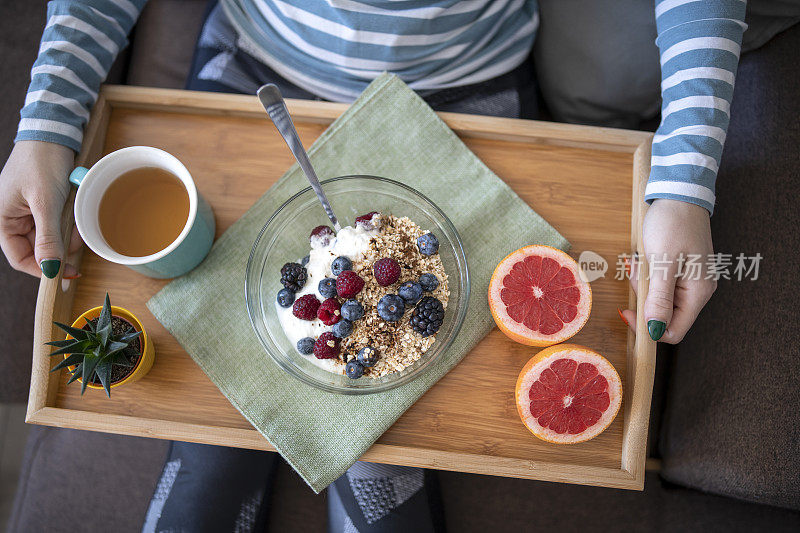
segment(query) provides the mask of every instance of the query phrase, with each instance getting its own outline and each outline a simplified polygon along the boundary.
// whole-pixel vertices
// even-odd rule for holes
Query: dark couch
[[[660,346],[650,442],[651,455],[661,459],[663,472],[648,471],[644,493],[445,472],[439,473],[449,529],[460,532],[552,530],[559,531],[800,531],[800,424],[797,379],[800,374],[797,331],[791,325],[797,316],[793,278],[798,269],[789,252],[800,244],[794,193],[798,192],[798,153],[800,104],[797,99],[800,70],[795,58],[800,46],[800,27],[794,26],[761,49],[743,57],[733,106],[731,132],[720,174],[719,205],[712,223],[716,248],[726,252],[761,253],[766,257],[760,283],[723,283],[687,339],[675,350]],[[52,428],[33,427],[8,531],[138,531],[164,459],[167,442]],[[109,80],[133,84],[182,88],[206,0],[151,0],[132,37],[132,47],[117,61]],[[0,7],[3,79],[0,124],[0,155],[7,158],[44,19],[44,1],[4,2]],[[2,371],[0,375],[0,402],[25,401],[29,382],[31,329],[37,282],[13,271],[0,259]],[[271,503],[270,531],[322,531],[325,526],[325,495],[315,496],[286,465],[281,465]]]

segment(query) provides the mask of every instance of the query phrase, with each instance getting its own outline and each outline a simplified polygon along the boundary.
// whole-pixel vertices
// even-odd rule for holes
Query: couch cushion
[[[168,442],[159,440],[118,436],[99,433],[40,427],[35,427],[30,434],[13,509],[8,526],[8,533],[21,533],[34,531],[63,532],[86,531],[140,532],[143,519],[166,456]]]
[[[556,121],[629,128],[638,128],[641,122],[657,114],[660,106],[660,77],[659,52],[655,44],[656,30],[652,0],[539,0],[541,22],[534,49],[537,80],[548,108]]]
[[[489,531],[528,531],[535,527],[544,531],[604,531],[637,530],[682,531],[751,531],[761,529],[778,533],[797,530],[800,525],[800,513],[706,494],[665,484],[652,472],[648,473],[644,492],[628,491],[440,471],[439,476],[449,530],[466,533]],[[8,529],[9,533],[44,531],[55,533],[77,531],[139,531],[153,490],[159,477],[168,446],[165,441],[53,428],[33,427],[28,443],[18,491]],[[326,522],[326,495],[316,495],[284,462],[280,461],[270,504],[269,531],[317,532],[324,530]],[[90,494],[92,503],[83,506],[79,494]]]
[[[732,104],[730,126],[717,184],[717,207],[711,223],[716,251],[730,253],[752,255],[759,253],[763,256],[757,281],[720,280],[718,289],[683,342],[675,349],[660,448],[664,463],[663,475],[669,480],[691,487],[760,502],[800,509],[800,392],[800,370],[797,292],[797,262],[794,251],[800,248],[800,214],[796,200],[800,191],[800,160],[798,156],[800,103],[797,97],[800,73],[795,53],[800,49],[800,24],[775,37],[769,44],[742,57]]]
[[[45,23],[46,0],[21,2],[3,2],[0,11],[0,47],[3,51],[3,59],[0,63],[0,78],[3,82],[0,86],[0,161],[5,162],[11,152],[19,118],[19,112],[24,102],[27,87],[30,81],[30,69],[36,58],[41,32]],[[4,326],[0,330],[0,366],[0,403],[23,402],[27,400],[31,368],[31,351],[33,327],[33,317],[39,280],[11,269],[4,256],[0,253],[0,322]]]
[[[53,533],[81,531],[112,531],[119,533],[140,531],[154,489],[158,481],[169,447],[168,441],[82,431],[34,426],[28,440],[16,496],[8,527],[8,533],[24,533],[38,531]],[[317,496],[285,462],[280,460],[274,482],[270,504],[269,530],[315,533],[324,530],[326,522],[326,496]]]
[[[699,532],[738,532],[769,531],[773,533],[796,531],[800,528],[800,513],[701,493],[663,483],[655,472],[647,472],[644,492],[445,472],[439,472],[448,530],[461,533],[542,531],[547,532],[580,532],[584,533],[618,531]]]
[[[187,79],[196,42],[206,11],[208,0],[150,0],[143,11],[135,29],[127,80],[128,84],[135,85],[183,89]]]
[[[655,42],[657,34],[653,0],[539,0],[541,22],[534,49],[538,81],[545,101],[553,117],[559,121],[636,129],[650,127],[660,108],[660,75],[659,52]],[[762,45],[775,35],[800,20],[800,3],[794,0],[757,0],[748,2],[746,20],[749,26],[743,37],[743,51],[750,51]]]

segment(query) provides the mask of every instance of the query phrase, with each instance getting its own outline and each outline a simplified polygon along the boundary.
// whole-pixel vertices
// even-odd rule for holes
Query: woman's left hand
[[[664,199],[655,199],[645,215],[643,226],[643,239],[645,258],[649,264],[650,279],[648,291],[643,311],[651,339],[673,344],[680,343],[717,287],[717,280],[706,278],[706,264],[713,251],[709,212],[703,207],[683,201]],[[692,256],[699,256],[701,267],[692,272],[679,272],[680,262]],[[626,321],[635,331],[636,315],[634,310],[623,310]],[[637,291],[638,270],[634,267],[631,273],[632,287]]]

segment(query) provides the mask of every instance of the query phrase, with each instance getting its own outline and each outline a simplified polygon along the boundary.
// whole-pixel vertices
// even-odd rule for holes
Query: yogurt
[[[355,227],[349,226],[343,228],[328,242],[313,240],[309,256],[309,261],[305,266],[307,273],[307,281],[301,290],[296,293],[296,298],[312,293],[321,301],[326,300],[318,291],[319,282],[327,277],[332,277],[331,264],[338,256],[345,256],[355,264],[363,260],[371,239],[379,234],[379,229],[371,224],[372,228],[367,230],[367,225],[360,224]],[[292,314],[292,306],[283,309],[276,301],[274,305],[282,328],[288,339],[295,347],[299,340],[306,337],[316,338],[326,331],[331,331],[332,327],[324,324],[317,318],[311,321],[299,319]],[[312,355],[304,355],[297,353],[314,364],[326,370],[341,374],[345,366],[337,359],[319,359]]]

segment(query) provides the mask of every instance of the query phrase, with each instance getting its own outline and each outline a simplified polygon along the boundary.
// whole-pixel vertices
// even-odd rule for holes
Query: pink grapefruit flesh
[[[615,417],[621,404],[622,392],[621,382],[615,368],[598,353],[579,345],[563,344],[547,348],[532,358],[521,371],[516,385],[516,400],[519,413],[523,422],[534,435],[546,441],[556,443],[574,443],[586,441],[598,435],[608,427]]]
[[[489,291],[490,309],[497,325],[504,333],[517,342],[534,346],[547,346],[565,341],[577,333],[588,319],[591,309],[591,288],[581,277],[578,265],[571,257],[562,251],[548,246],[532,245],[513,252],[498,264],[490,282]]]

